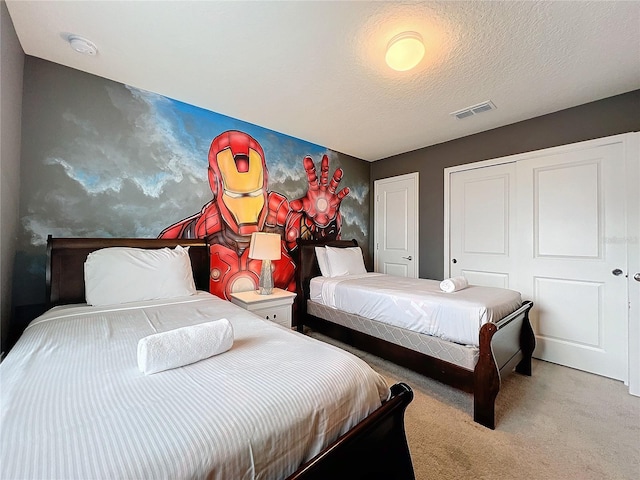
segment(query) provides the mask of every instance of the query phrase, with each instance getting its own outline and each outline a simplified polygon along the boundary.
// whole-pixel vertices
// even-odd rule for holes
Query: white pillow
[[[155,249],[144,249],[125,247],[109,247],[89,253],[84,265],[85,289],[86,302],[90,305],[110,305],[145,300],[150,300],[192,295],[196,292],[188,249],[177,245],[173,250],[169,248]]]
[[[327,256],[331,277],[367,273],[364,263],[362,251],[360,247],[351,247],[343,248],[326,246]]]
[[[327,255],[327,251],[325,247],[315,247],[316,256],[321,273],[323,277],[331,277],[331,273],[328,261]]]

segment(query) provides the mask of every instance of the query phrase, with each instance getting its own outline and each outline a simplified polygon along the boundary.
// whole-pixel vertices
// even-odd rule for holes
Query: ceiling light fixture
[[[419,33],[413,31],[409,31],[398,34],[389,41],[385,58],[387,64],[393,69],[397,71],[406,71],[415,67],[422,59],[425,52],[425,48],[422,37]]]
[[[80,36],[76,35],[69,35],[67,39],[72,49],[79,53],[87,55],[93,56],[97,54],[97,47],[90,41]]]

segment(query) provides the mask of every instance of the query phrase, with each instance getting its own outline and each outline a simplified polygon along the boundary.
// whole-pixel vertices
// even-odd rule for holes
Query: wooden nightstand
[[[291,292],[274,287],[272,295],[262,295],[254,290],[242,292],[231,293],[231,302],[266,319],[284,326],[288,328],[292,328],[292,306],[296,293]]]

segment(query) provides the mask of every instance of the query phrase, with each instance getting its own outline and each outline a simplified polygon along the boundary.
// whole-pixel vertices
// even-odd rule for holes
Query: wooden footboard
[[[474,371],[474,420],[479,423],[491,429],[495,429],[495,400],[500,389],[501,377],[514,369],[520,373],[530,376],[532,354],[535,347],[535,337],[531,327],[528,315],[533,305],[531,301],[525,301],[519,309],[496,323],[487,323],[481,327],[479,341],[479,358]]]
[[[404,428],[404,411],[413,398],[413,393],[409,386],[402,382],[391,387],[392,397],[385,404],[311,460],[300,467],[288,480],[320,480],[340,478],[359,479],[395,479],[410,480],[415,478]]]
[[[298,327],[308,326],[312,329],[360,349],[369,352],[458,389],[474,394],[474,421],[492,429],[495,429],[495,400],[499,392],[501,379],[513,370],[531,376],[531,360],[535,342],[535,338],[528,317],[533,302],[525,302],[518,310],[498,323],[485,324],[480,333],[479,359],[474,372],[459,366],[387,341],[308,314],[301,319]]]

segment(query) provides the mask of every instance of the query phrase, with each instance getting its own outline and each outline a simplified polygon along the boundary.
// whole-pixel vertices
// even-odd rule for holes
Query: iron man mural
[[[340,238],[341,216],[339,209],[342,199],[349,194],[349,187],[337,190],[343,175],[342,169],[337,169],[329,182],[329,163],[326,154],[322,159],[319,179],[312,157],[304,157],[303,164],[308,180],[308,190],[304,196],[290,202],[281,193],[268,191],[268,173],[265,156],[261,145],[253,138],[244,132],[233,130],[222,133],[213,139],[209,151],[208,177],[213,199],[203,206],[201,211],[163,230],[159,238],[204,238],[210,243],[210,292],[228,300],[231,292],[257,289],[261,261],[248,258],[250,240],[252,232],[261,231],[281,234],[282,240],[282,258],[274,262],[274,285],[282,289],[295,290],[295,265],[290,254],[296,247],[296,239]]]

